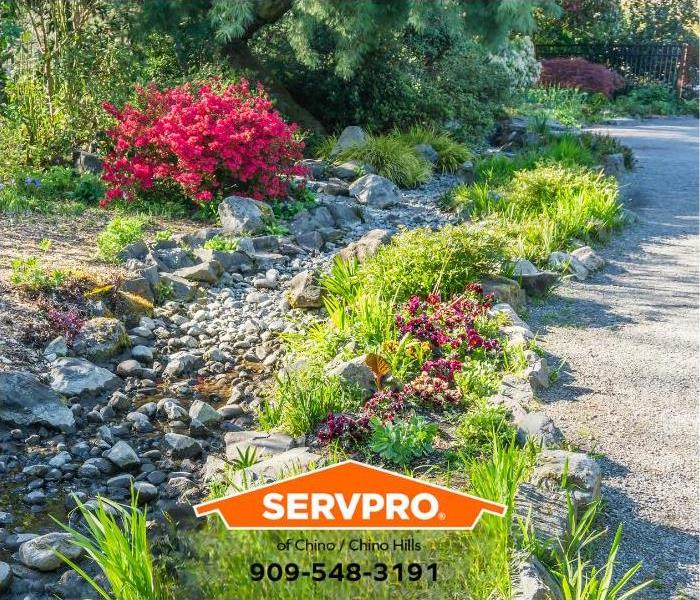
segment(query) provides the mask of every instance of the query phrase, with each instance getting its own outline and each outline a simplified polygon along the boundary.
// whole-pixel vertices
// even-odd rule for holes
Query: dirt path
[[[645,598],[698,597],[698,121],[694,119],[656,119],[605,130],[633,148],[639,165],[625,186],[626,203],[641,219],[600,252],[609,264],[588,282],[567,284],[556,290],[549,303],[532,309],[530,321],[537,329],[547,352],[566,361],[558,384],[543,395],[547,411],[572,443],[599,456],[604,473],[603,490],[606,523],[614,528],[621,520],[625,525],[620,560],[625,569],[643,559],[643,576],[657,579]]]

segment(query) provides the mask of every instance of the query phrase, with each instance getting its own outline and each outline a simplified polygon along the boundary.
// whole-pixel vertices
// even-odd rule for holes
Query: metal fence
[[[620,73],[630,85],[653,82],[660,83],[681,90],[686,86],[696,84],[698,70],[691,67],[693,56],[697,49],[683,43],[647,43],[639,44],[617,43],[589,43],[587,44],[542,44],[536,46],[537,59],[560,57],[581,57],[591,62],[604,64]]]

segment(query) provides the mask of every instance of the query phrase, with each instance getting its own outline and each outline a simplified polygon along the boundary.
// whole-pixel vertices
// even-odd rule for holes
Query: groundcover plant
[[[685,30],[698,20],[681,0],[670,9],[645,6],[643,23],[622,3],[558,3],[551,0],[340,2],[317,0],[181,3],[98,0],[0,1],[0,295],[0,599],[421,598],[589,600],[688,597],[698,593],[696,526],[679,506],[697,503],[696,474],[696,449],[689,447],[697,381],[688,364],[698,349],[687,340],[697,296],[690,263],[696,261],[697,123],[685,115],[697,110]],[[601,39],[650,57],[618,66],[609,53],[592,60]],[[577,55],[540,59],[552,46],[572,48]],[[662,58],[677,73],[670,85],[656,67]],[[634,30],[647,37],[638,43],[619,37]],[[624,125],[587,127],[615,117]],[[236,518],[254,525],[230,529]]]

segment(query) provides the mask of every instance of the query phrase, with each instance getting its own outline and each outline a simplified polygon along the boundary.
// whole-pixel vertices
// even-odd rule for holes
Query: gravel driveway
[[[624,569],[643,559],[642,575],[657,580],[642,596],[650,598],[698,597],[698,266],[698,119],[661,118],[603,129],[634,149],[639,164],[625,186],[626,205],[641,218],[600,252],[609,265],[584,283],[567,283],[556,290],[548,304],[532,307],[529,321],[537,330],[545,350],[558,360],[565,360],[558,383],[542,395],[546,411],[574,445],[598,456],[603,470],[604,521],[612,529],[621,521],[625,526],[620,561]]]

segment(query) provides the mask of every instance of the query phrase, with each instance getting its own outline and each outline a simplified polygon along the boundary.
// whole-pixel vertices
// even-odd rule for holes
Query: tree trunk
[[[246,27],[243,35],[227,43],[223,49],[224,53],[233,67],[247,77],[252,82],[260,81],[276,102],[279,110],[303,128],[319,133],[324,134],[325,130],[320,121],[294,99],[286,87],[269,72],[252,53],[246,43],[256,31],[268,24],[275,22],[284,16],[292,7],[293,0],[257,0],[254,7],[255,13],[254,17]]]
[[[325,134],[325,130],[321,122],[295,100],[285,86],[270,73],[251,52],[245,41],[237,40],[227,44],[224,49],[225,54],[233,68],[248,78],[253,83],[259,80],[275,101],[279,110],[303,128],[321,134]]]

